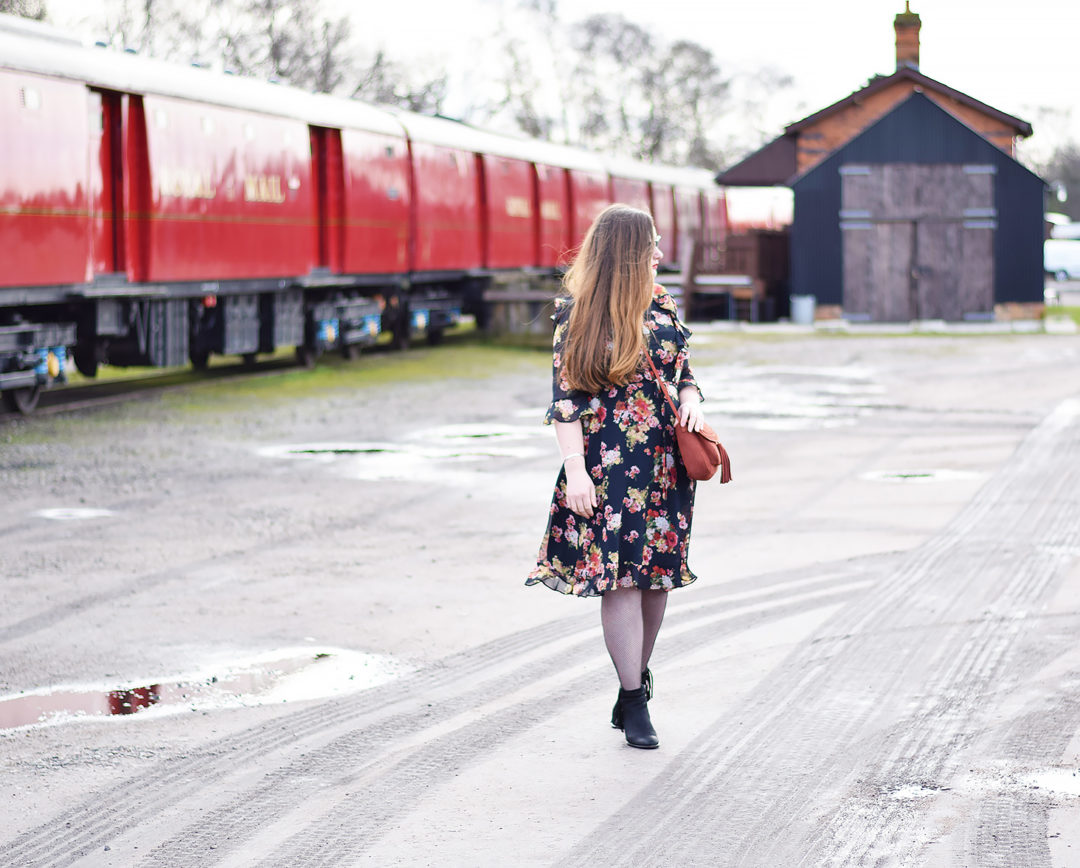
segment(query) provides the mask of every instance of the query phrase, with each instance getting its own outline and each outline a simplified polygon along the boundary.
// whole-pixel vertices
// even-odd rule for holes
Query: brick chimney
[[[897,70],[907,67],[918,70],[919,66],[919,56],[921,20],[919,15],[910,11],[910,0],[905,1],[905,11],[896,15],[894,22],[894,26],[896,37],[896,64]]]

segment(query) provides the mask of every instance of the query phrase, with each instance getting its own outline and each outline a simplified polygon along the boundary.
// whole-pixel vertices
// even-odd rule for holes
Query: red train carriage
[[[529,141],[530,155],[534,162],[537,179],[537,193],[539,224],[539,243],[536,265],[542,268],[565,265],[568,257],[581,241],[592,219],[610,200],[610,193],[603,180],[606,174],[603,163],[596,155],[566,146]]]
[[[212,353],[252,355],[292,345],[306,362],[328,348],[350,353],[389,328],[402,345],[414,327],[426,328],[432,340],[464,311],[482,314],[481,291],[498,272],[552,270],[565,260],[599,210],[614,199],[652,210],[672,261],[683,237],[721,237],[726,215],[710,174],[626,162],[610,163],[581,150],[483,132],[451,121],[387,111],[360,103],[81,46],[42,26],[0,15],[0,389],[8,402],[29,411],[41,387],[62,378],[71,350],[79,370],[92,375],[98,363],[156,365],[205,364]]]
[[[409,269],[409,220],[412,203],[408,141],[402,130],[391,130],[382,133],[361,129],[323,130],[313,129],[313,136],[324,135],[333,140],[332,154],[323,157],[321,165],[326,165],[326,179],[318,181],[325,193],[320,201],[327,201],[320,237],[333,240],[319,264],[337,274],[384,276],[402,274]]]
[[[93,276],[89,266],[94,216],[101,214],[100,183],[95,184],[85,145],[91,137],[90,96],[83,85],[0,70],[0,110],[6,132],[0,139],[0,271],[4,285],[35,287],[83,282]]]
[[[614,175],[611,178],[611,201],[624,204],[647,211],[651,211],[651,200],[648,180],[644,178],[627,178]]]
[[[677,264],[677,255],[673,192],[671,185],[655,181],[650,183],[650,195],[651,211],[656,229],[662,240],[661,246],[665,253],[665,261],[661,264],[671,268]]]
[[[542,163],[536,163],[534,169],[536,177],[537,229],[537,244],[536,265],[541,268],[561,265],[567,252],[573,244],[570,220],[570,199],[567,174],[565,169]]]
[[[129,223],[135,230],[130,240],[147,253],[132,276],[132,281],[171,282],[277,277],[309,273],[315,267],[318,248],[307,124],[297,121],[149,95],[142,100],[146,134],[145,167],[138,157],[127,166],[135,172],[146,171],[149,177],[136,179],[141,188],[145,183],[150,192],[147,210],[131,215]],[[260,252],[256,255],[237,256],[237,251]]]
[[[594,170],[574,168],[568,170],[569,184],[571,235],[575,245],[581,240],[594,219],[606,206],[612,203],[609,177],[600,162]]]

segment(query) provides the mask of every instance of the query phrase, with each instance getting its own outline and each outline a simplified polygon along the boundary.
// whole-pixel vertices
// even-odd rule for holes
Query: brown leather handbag
[[[678,410],[663,380],[651,358],[651,354],[646,348],[645,355],[654,377],[657,386],[672,409],[676,417],[675,430],[680,456],[689,477],[696,480],[709,480],[720,470],[720,483],[726,483],[732,480],[730,459],[714,430],[706,423],[695,433],[678,422],[679,415]]]

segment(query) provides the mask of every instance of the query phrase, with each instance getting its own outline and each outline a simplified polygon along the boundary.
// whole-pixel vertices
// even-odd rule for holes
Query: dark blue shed
[[[885,321],[938,318],[954,320],[993,318],[997,305],[1043,301],[1043,180],[918,91],[913,94],[819,163],[790,182],[794,195],[794,216],[791,234],[791,294],[815,296],[819,307],[837,306],[849,319]]]

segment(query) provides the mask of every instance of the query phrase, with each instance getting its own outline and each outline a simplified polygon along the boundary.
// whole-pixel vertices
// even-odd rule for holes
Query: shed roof
[[[869,159],[882,162],[914,162],[967,161],[976,156],[1001,166],[1009,165],[1036,184],[1044,184],[1040,177],[1014,158],[990,142],[921,92],[915,91],[822,160],[796,176],[789,178],[785,186],[798,187],[807,179],[818,173],[835,171],[835,163],[854,154],[856,159]],[[917,128],[918,134],[910,133]]]
[[[716,179],[719,184],[731,186],[776,186],[781,185],[796,172],[796,136],[785,134],[775,139],[745,158],[734,166],[718,174]]]
[[[786,134],[796,133],[824,118],[857,103],[863,99],[900,81],[910,81],[926,90],[934,91],[955,100],[1003,123],[1016,131],[1017,135],[1025,138],[1031,136],[1033,131],[1030,123],[994,108],[962,92],[948,86],[910,67],[902,67],[892,74],[887,76],[876,75],[863,87],[844,98],[800,120],[788,125],[785,129]]]
[[[1027,137],[1032,134],[1031,124],[997,109],[908,67],[904,67],[889,76],[875,76],[868,84],[844,98],[800,120],[787,125],[783,134],[717,176],[717,183],[730,186],[784,186],[797,172],[796,146],[798,133],[827,117],[857,104],[867,97],[902,81],[912,82],[923,90],[935,92],[976,110],[1006,125],[1020,136]]]

